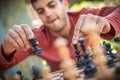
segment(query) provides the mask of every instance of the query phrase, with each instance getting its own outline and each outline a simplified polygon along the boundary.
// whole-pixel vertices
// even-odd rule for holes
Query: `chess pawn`
[[[77,73],[76,73],[74,61],[72,59],[68,59],[66,60],[60,63],[62,64],[60,66],[63,70],[64,68],[64,72],[65,71],[63,75],[64,79],[65,80],[76,80]]]
[[[114,40],[116,43],[120,43],[120,37],[116,37]]]
[[[120,80],[120,62],[117,62],[115,68],[114,77],[115,79],[113,80]]]
[[[116,56],[116,54],[112,52],[113,48],[112,50],[111,45],[110,43],[106,43],[104,40],[103,45],[103,46],[105,50],[105,55],[107,56],[108,60],[108,64],[112,64],[113,63]]]
[[[65,71],[63,75],[64,79],[65,80],[76,80],[77,78],[76,74],[77,76],[77,74],[75,70],[68,70],[66,73]]]
[[[51,75],[50,71],[51,73],[50,68],[47,64],[46,67],[45,65],[42,69],[42,72],[43,80],[52,80]]]
[[[109,69],[108,67],[106,70],[102,71],[102,73],[97,73],[97,75],[95,79],[96,80],[119,80],[114,78],[114,73],[115,69],[113,68]]]
[[[117,43],[116,46],[117,53],[116,56],[120,62],[120,43]]]
[[[103,53],[103,49],[99,46],[98,47],[94,47],[93,54],[94,54],[94,58],[93,63],[97,66],[97,70],[99,74],[100,73],[106,69],[107,68],[106,63],[107,65],[107,59],[104,55]]]
[[[63,38],[59,38],[55,41],[55,45],[58,49],[61,60],[61,64],[60,65],[61,69],[65,70],[64,71],[64,75],[63,73],[64,79],[65,80],[76,80],[76,72],[74,71],[75,65],[75,64],[74,60],[71,59],[69,53],[69,51],[67,45],[67,40]]]
[[[33,80],[38,80],[42,78],[42,77],[40,69],[36,66],[32,66],[32,72],[34,76]]]
[[[93,60],[94,63],[97,67],[96,80],[115,80],[114,77],[113,73],[114,75],[114,68],[109,69],[108,67],[107,69],[107,65],[105,64],[107,64],[107,60],[106,56],[104,56],[103,52],[104,54],[104,50],[99,46],[100,47],[95,47],[93,51],[94,55],[94,62]]]
[[[1,76],[2,80],[10,80],[10,77],[6,71],[5,74],[4,72],[2,78]]]
[[[21,80],[21,76],[17,74],[13,77],[13,80]]]
[[[115,69],[115,80],[120,80],[120,76],[119,78],[120,74],[120,41],[118,43],[117,41],[116,47],[117,51],[117,55],[118,61],[116,64]],[[120,36],[119,39],[120,40]]]

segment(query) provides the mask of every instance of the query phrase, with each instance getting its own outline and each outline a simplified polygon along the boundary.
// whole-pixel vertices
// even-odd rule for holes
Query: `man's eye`
[[[39,14],[43,14],[44,12],[44,10],[39,10],[37,11]]]
[[[52,3],[48,6],[51,8],[52,8],[56,7],[56,3]]]

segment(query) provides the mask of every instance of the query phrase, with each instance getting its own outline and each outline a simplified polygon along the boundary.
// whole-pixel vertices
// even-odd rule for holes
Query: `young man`
[[[31,30],[29,26],[27,24],[15,25],[10,29],[8,31],[6,34],[4,41],[0,48],[0,69],[5,69],[9,68],[14,65],[18,63],[27,57],[31,55],[32,55],[32,51],[33,51],[31,46],[29,43],[29,39],[32,39],[34,36],[35,35],[39,44],[39,48],[40,46],[42,49],[42,54],[41,54],[37,56],[41,57],[47,61],[48,65],[50,65],[53,72],[54,71],[59,70],[60,59],[58,51],[54,44],[54,41],[59,37],[63,37],[67,39],[68,41],[67,47],[69,48],[71,58],[76,59],[75,54],[74,48],[71,45],[71,43],[75,44],[77,43],[79,38],[81,35],[85,37],[85,36],[89,35],[88,32],[89,29],[94,28],[96,29],[94,30],[104,38],[109,40],[115,37],[120,31],[120,17],[119,19],[120,13],[120,7],[105,7],[101,9],[82,9],[81,11],[75,12],[66,12],[65,7],[61,0],[31,0],[33,7],[36,11],[43,22],[44,23],[39,29],[35,29]]]

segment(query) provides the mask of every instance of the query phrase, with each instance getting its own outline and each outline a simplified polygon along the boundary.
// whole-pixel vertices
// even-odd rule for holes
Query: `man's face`
[[[66,13],[64,6],[60,0],[38,0],[38,1],[34,3],[34,7],[37,12],[39,15],[39,16],[43,22],[46,27],[50,29],[50,30],[55,32],[59,31],[63,29],[67,22],[67,18]]]

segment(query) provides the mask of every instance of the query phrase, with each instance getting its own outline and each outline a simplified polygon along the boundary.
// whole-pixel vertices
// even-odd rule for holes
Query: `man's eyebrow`
[[[43,8],[38,8],[34,10],[38,11]]]
[[[56,2],[52,0],[46,5],[50,5],[51,3]]]
[[[55,1],[51,0],[47,5],[49,5]],[[34,10],[38,11],[43,8],[38,8]]]

